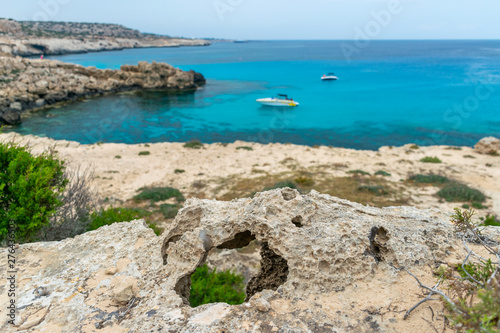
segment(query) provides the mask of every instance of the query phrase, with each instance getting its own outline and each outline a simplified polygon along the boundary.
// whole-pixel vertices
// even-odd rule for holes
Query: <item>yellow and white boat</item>
[[[279,106],[290,107],[294,107],[299,105],[300,104],[292,99],[294,98],[290,98],[286,95],[282,94],[278,94],[277,97],[273,97],[258,99],[256,101],[261,104],[267,106]]]

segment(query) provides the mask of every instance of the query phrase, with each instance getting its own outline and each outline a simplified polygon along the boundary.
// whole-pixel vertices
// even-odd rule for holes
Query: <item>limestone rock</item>
[[[203,75],[192,71],[186,72],[163,63],[154,63],[140,62],[137,66],[129,65],[123,65],[120,70],[100,70],[93,67],[88,68],[78,65],[62,63],[58,61],[0,57],[0,73],[5,76],[4,83],[0,83],[0,114],[9,110],[19,112],[60,102],[107,93],[136,90],[145,90],[149,89],[169,91],[176,90],[194,90],[205,82]],[[13,119],[14,114],[8,114],[4,117],[4,121],[10,124],[20,123],[20,117]]]
[[[500,139],[493,137],[486,137],[477,142],[475,146],[474,145],[474,150],[479,153],[484,154],[495,154],[500,152]]]
[[[410,207],[373,208],[311,191],[307,196],[289,189],[277,189],[256,194],[253,199],[242,199],[226,202],[211,200],[190,199],[167,230],[159,237],[141,221],[114,224],[59,242],[24,244],[17,251],[23,281],[19,284],[17,304],[20,317],[36,331],[50,331],[56,326],[63,332],[93,332],[100,327],[115,332],[280,332],[428,332],[430,327],[422,318],[431,321],[431,312],[424,306],[403,322],[403,313],[422,299],[418,284],[401,267],[411,270],[425,283],[432,285],[436,282],[431,269],[463,255],[461,244],[453,234],[448,215],[436,210],[421,210]],[[212,248],[233,249],[245,246],[254,239],[263,244],[261,270],[248,284],[247,295],[250,301],[240,305],[208,304],[193,308],[189,306],[190,276],[205,260]],[[32,291],[42,286],[51,292],[41,298]],[[7,288],[0,288],[0,304],[7,304]],[[443,309],[438,301],[429,304],[438,316]],[[14,328],[2,322],[0,328],[1,332],[13,332]],[[7,261],[0,261],[0,271],[7,271]],[[444,320],[432,322],[440,332]],[[109,275],[109,267],[117,267],[117,274]]]
[[[11,125],[15,125],[21,123],[21,118],[20,113],[12,110],[6,110],[0,116],[0,122],[2,122],[2,121],[6,124]]]

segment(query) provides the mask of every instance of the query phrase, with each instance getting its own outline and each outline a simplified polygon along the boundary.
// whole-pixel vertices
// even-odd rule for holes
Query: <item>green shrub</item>
[[[141,192],[133,198],[137,201],[142,201],[149,200],[154,203],[155,202],[167,200],[175,196],[178,202],[182,202],[186,200],[180,191],[174,188],[168,187],[159,187],[157,188],[143,188],[139,189]]]
[[[420,161],[426,163],[442,163],[442,161],[437,157],[425,157],[420,160]]]
[[[114,223],[121,222],[129,222],[133,220],[140,219],[145,219],[149,227],[154,231],[156,235],[161,235],[162,230],[157,227],[155,223],[151,223],[146,219],[152,214],[146,210],[138,208],[130,208],[116,207],[103,210],[97,211],[91,214],[91,221],[88,227],[88,231],[95,230],[105,225],[110,225]]]
[[[479,209],[483,209],[488,208],[482,204],[483,203],[477,202],[472,202],[471,205],[474,208]]]
[[[198,140],[192,140],[192,141],[185,143],[184,146],[186,148],[196,149],[200,149],[204,147],[204,145]]]
[[[179,209],[182,208],[182,205],[176,204],[163,204],[161,205],[160,206],[160,211],[164,216],[166,218],[175,218],[177,214]]]
[[[254,151],[253,150],[253,148],[248,146],[240,146],[235,149],[240,150]]]
[[[123,158],[119,155],[116,155],[115,158],[116,159],[120,159]]]
[[[456,182],[450,182],[443,187],[437,194],[440,197],[444,199],[449,202],[476,202],[480,203],[485,201],[486,199],[485,195],[481,192],[479,190],[473,189],[464,184]]]
[[[470,209],[470,206],[468,204],[464,204],[463,203],[462,208],[466,209]]]
[[[276,182],[273,186],[269,187],[267,187],[264,189],[265,191],[273,189],[283,188],[288,187],[293,189],[297,189],[297,186],[293,181],[287,180],[286,181]]]
[[[471,155],[465,155],[462,157],[466,158],[475,159],[475,157]]]
[[[487,215],[486,218],[484,218],[482,225],[485,226],[500,226],[500,222],[496,217],[496,216],[491,215]]]
[[[410,149],[414,149],[415,150],[420,148],[418,145],[414,144],[410,146]]]
[[[417,183],[439,184],[444,184],[449,182],[450,181],[447,177],[439,175],[434,174],[430,173],[432,174],[423,175],[425,174],[419,174],[411,176],[410,177],[409,179]]]
[[[191,288],[189,300],[192,307],[196,307],[203,304],[222,302],[232,305],[242,304],[245,299],[243,276],[227,271],[217,272],[215,268],[211,272],[206,264],[205,265],[198,267],[191,277]]]
[[[375,175],[387,176],[391,176],[391,174],[387,172],[382,170],[379,170],[375,172]]]
[[[365,175],[369,175],[371,174],[362,170],[356,169],[358,170],[351,170],[347,172],[349,173],[356,174]]]
[[[150,155],[150,152],[148,151],[142,151],[137,155],[141,156],[145,156]]]
[[[387,192],[382,185],[365,185],[358,187],[359,192],[360,191],[365,191],[370,192],[378,196],[387,194]]]
[[[7,144],[0,143],[0,242],[4,242],[9,226],[9,221],[15,222],[16,228],[15,233],[17,242],[22,243],[36,240],[41,229],[49,225],[50,218],[63,203],[60,197],[69,181],[64,176],[64,162],[57,159],[51,151],[45,152],[37,156],[32,155],[30,150],[26,147],[16,145],[11,143]]]
[[[186,171],[182,169],[175,169],[174,172],[176,174],[184,173]]]

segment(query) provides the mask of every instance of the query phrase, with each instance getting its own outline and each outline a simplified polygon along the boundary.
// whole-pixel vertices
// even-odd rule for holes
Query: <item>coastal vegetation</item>
[[[177,202],[181,202],[185,201],[185,199],[181,192],[177,189],[169,187],[153,187],[151,188],[143,188],[139,189],[140,193],[133,197],[135,201],[145,201],[147,200],[153,203],[167,200],[171,198],[176,198]]]
[[[437,157],[431,157],[427,156],[427,157],[422,158],[420,161],[424,163],[442,163],[442,161]]]
[[[198,140],[191,140],[193,141],[186,142],[184,145],[185,148],[195,149],[199,149],[203,148],[203,144]]]
[[[196,307],[204,304],[222,302],[232,305],[242,304],[245,300],[244,283],[244,277],[229,270],[217,272],[216,267],[211,271],[205,263],[205,265],[198,267],[195,272],[191,276],[191,288],[189,300],[191,306]]]
[[[467,254],[462,263],[452,267],[442,265],[436,272],[437,280],[441,290],[446,290],[446,294],[435,287],[427,289],[433,294],[439,294],[449,313],[448,317],[454,327],[461,331],[468,332],[497,332],[500,321],[500,279],[497,273],[500,255],[496,242],[483,235],[480,225],[485,225],[485,221],[473,221],[474,212],[470,210],[462,211],[456,207],[452,220],[457,235],[464,239],[464,244]],[[479,255],[466,245],[465,238],[478,245],[491,258],[484,258],[484,254]]]
[[[0,143],[0,241],[3,242],[8,232],[9,221],[16,221],[16,237],[19,242],[29,242],[39,239],[41,230],[49,225],[51,216],[64,204],[61,197],[68,183],[68,179],[64,177],[64,162],[58,160],[52,149],[38,156],[34,156],[28,148],[9,143]]]

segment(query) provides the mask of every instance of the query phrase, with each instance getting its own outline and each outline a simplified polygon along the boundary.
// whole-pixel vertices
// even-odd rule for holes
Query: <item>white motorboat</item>
[[[323,80],[338,80],[338,77],[333,73],[327,73],[329,74],[325,74],[320,78]]]
[[[294,107],[299,105],[299,103],[290,98],[286,95],[282,94],[278,94],[277,97],[272,97],[259,99],[255,100],[265,106],[279,106],[290,107]]]

